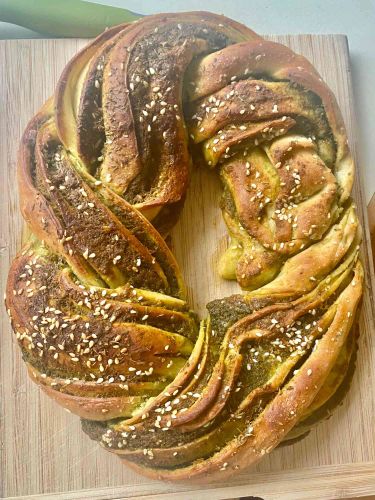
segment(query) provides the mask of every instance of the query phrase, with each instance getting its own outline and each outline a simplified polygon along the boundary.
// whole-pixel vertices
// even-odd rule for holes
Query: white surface
[[[354,92],[357,105],[359,166],[363,174],[367,201],[375,191],[375,169],[373,165],[375,154],[375,0],[204,0],[92,0],[99,3],[122,7],[144,14],[191,10],[206,10],[224,14],[246,24],[259,34],[337,33],[347,34],[350,51]],[[28,38],[37,36],[32,31],[0,23],[0,38]]]

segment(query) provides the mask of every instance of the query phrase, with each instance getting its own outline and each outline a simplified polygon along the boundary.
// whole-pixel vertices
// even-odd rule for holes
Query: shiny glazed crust
[[[18,165],[21,211],[33,235],[10,266],[6,305],[31,378],[54,400],[82,418],[83,431],[140,473],[157,479],[205,482],[221,480],[257,462],[279,444],[304,432],[320,418],[320,410],[335,399],[355,353],[355,316],[362,292],[363,270],[357,255],[362,233],[350,195],[354,170],[343,121],[334,96],[309,62],[282,45],[266,41],[241,24],[210,13],[196,12],[180,14],[161,14],[107,30],[75,56],[64,69],[54,95],[28,125],[21,142]],[[208,317],[199,322],[187,303],[184,283],[178,265],[164,239],[182,208],[193,163],[217,170],[224,186],[221,207],[230,237],[230,244],[220,261],[219,272],[224,279],[236,279],[244,292],[208,303]]]

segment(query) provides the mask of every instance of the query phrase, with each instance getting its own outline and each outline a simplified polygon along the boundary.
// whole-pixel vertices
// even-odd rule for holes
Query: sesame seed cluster
[[[354,358],[356,309],[362,293],[363,271],[358,257],[361,230],[350,194],[354,170],[342,118],[334,96],[309,62],[282,45],[267,42],[246,27],[223,17],[208,13],[160,14],[108,30],[77,54],[63,71],[54,95],[30,122],[22,138],[18,165],[21,209],[32,235],[11,265],[6,297],[9,316],[31,378],[61,405],[82,418],[83,431],[136,470],[157,479],[210,481],[225,478],[259,460],[282,442],[300,437],[340,402]],[[165,239],[183,207],[192,164],[217,170],[223,187],[221,207],[231,241],[220,261],[219,272],[223,278],[237,280],[243,293],[208,303],[208,316],[200,321],[187,304],[184,280]]]

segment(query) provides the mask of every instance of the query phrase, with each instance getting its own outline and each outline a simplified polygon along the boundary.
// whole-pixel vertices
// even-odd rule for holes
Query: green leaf
[[[142,16],[125,9],[97,4],[80,0],[0,0],[0,21],[16,24],[46,35],[60,37],[95,37],[109,27],[123,23],[134,21]]]

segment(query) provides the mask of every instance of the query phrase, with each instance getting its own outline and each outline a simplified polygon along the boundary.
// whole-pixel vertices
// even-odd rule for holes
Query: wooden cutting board
[[[13,339],[5,312],[1,313],[0,384],[1,409],[0,422],[0,495],[6,498],[97,499],[132,498],[189,499],[219,499],[251,495],[270,500],[330,499],[369,495],[375,492],[375,378],[374,279],[364,198],[358,168],[354,194],[364,229],[362,256],[367,276],[360,326],[361,334],[356,372],[349,393],[341,406],[328,421],[323,422],[302,441],[294,445],[275,450],[257,466],[222,485],[200,486],[155,482],[137,475],[123,466],[118,458],[103,450],[81,431],[79,419],[65,411],[50,400],[29,380],[18,349]],[[85,44],[85,40],[19,40],[0,42],[0,133],[0,171],[2,191],[0,198],[0,227],[1,286],[4,287],[10,262],[21,242],[22,221],[18,209],[18,196],[15,177],[17,144],[27,121],[53,91],[60,72],[71,56]],[[215,269],[218,257],[228,241],[218,205],[220,190],[218,179],[213,172],[199,171],[194,173],[187,201],[180,221],[173,232],[173,247],[188,284],[190,301],[194,309],[204,314],[204,304],[210,300],[238,291],[237,285],[220,280]],[[355,155],[355,110],[352,94],[347,38],[341,35],[300,35],[296,36],[274,36],[266,38],[284,43],[305,56],[316,66],[335,93],[343,112],[352,148]]]

